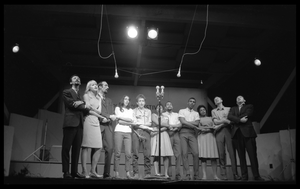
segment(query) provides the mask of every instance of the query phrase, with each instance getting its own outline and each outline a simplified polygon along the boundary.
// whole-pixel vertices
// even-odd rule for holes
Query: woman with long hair
[[[126,176],[128,179],[132,179],[131,175],[130,174],[130,165],[132,145],[132,130],[130,125],[134,122],[133,108],[132,110],[130,102],[130,98],[128,95],[124,95],[120,101],[118,106],[115,107],[115,112],[117,124],[114,131],[114,164],[115,178],[121,178],[119,174],[119,168],[121,153],[122,147],[124,142],[125,162],[125,166]]]

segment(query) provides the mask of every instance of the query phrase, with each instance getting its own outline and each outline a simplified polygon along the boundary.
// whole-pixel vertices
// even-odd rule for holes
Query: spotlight
[[[12,49],[13,52],[16,53],[19,51],[19,45],[16,43],[14,47]]]
[[[261,65],[261,61],[260,60],[256,58],[254,61],[254,63],[256,66],[260,66]]]
[[[148,28],[148,34],[147,39],[156,40],[157,40],[158,36],[158,30],[159,32],[158,28],[154,29],[155,28]]]
[[[128,27],[127,28],[127,33],[128,37],[132,38],[136,38],[138,34],[138,28],[134,26],[130,26]]]

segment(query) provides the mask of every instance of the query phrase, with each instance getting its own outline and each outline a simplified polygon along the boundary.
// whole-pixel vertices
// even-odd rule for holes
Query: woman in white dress
[[[153,161],[155,173],[155,176],[160,176],[159,169],[158,171],[159,151],[159,137],[158,132],[159,122],[158,118],[159,118],[158,114],[160,110],[161,115],[161,130],[160,135],[161,139],[160,146],[160,153],[162,158],[163,156],[164,172],[164,177],[168,179],[170,178],[168,175],[169,160],[171,156],[174,156],[170,139],[167,130],[163,129],[162,128],[164,127],[168,128],[170,127],[168,123],[168,117],[162,115],[163,110],[163,106],[161,105],[157,105],[156,107],[157,115],[156,113],[152,113],[151,117],[152,121],[152,126],[155,130],[151,132],[151,156],[155,157],[154,158]]]
[[[205,106],[203,105],[199,105],[197,109],[198,112],[200,117],[199,130],[201,131],[197,134],[199,134],[197,138],[198,142],[199,153],[199,157],[201,161],[201,165],[203,174],[202,180],[206,180],[207,179],[206,168],[206,164],[207,160],[210,160],[211,162],[214,180],[220,180],[217,175],[217,167],[218,151],[215,137],[213,133],[214,131],[214,123],[212,119],[212,117],[207,116],[207,110]]]
[[[102,139],[99,121],[98,117],[99,118],[107,119],[99,114],[98,114],[101,110],[101,101],[97,95],[98,87],[96,81],[92,80],[87,83],[85,93],[83,98],[87,106],[91,106],[91,110],[90,110],[88,115],[85,115],[84,119],[83,130],[82,149],[81,154],[82,174],[87,178],[94,177],[92,178],[97,178],[102,177],[96,173],[96,167],[100,157],[102,147]],[[93,148],[96,149],[92,157],[92,160],[90,172],[88,174],[87,167],[88,151]]]

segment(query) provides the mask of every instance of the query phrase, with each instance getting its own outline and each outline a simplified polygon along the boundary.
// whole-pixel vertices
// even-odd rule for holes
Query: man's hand
[[[245,116],[241,118],[240,121],[240,122],[244,123],[247,122],[248,119],[247,116]]]
[[[112,121],[115,121],[116,119],[116,115],[111,115],[109,116]]]
[[[152,137],[158,134],[158,131],[151,131],[150,134],[151,138]]]
[[[76,108],[80,105],[84,103],[83,101],[75,101],[73,104],[74,107]]]
[[[105,123],[106,123],[110,121],[110,120],[106,118],[102,118],[104,119],[100,122]]]

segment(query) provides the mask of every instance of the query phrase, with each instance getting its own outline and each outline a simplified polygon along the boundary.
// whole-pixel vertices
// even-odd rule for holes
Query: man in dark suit
[[[110,172],[112,155],[113,155],[113,148],[114,144],[113,142],[114,138],[113,137],[114,131],[114,127],[113,122],[116,118],[114,114],[114,107],[111,99],[105,96],[108,92],[109,87],[107,81],[103,81],[98,83],[98,95],[100,96],[101,100],[101,115],[105,117],[106,117],[107,121],[106,123],[103,119],[100,119],[100,125],[103,143],[103,147],[105,151],[105,161],[103,174],[103,178],[106,179],[111,178]],[[91,153],[91,158],[94,152],[94,151],[92,148]]]
[[[252,173],[255,180],[265,180],[260,177],[258,166],[257,152],[256,139],[257,135],[252,124],[253,109],[254,109],[252,104],[245,104],[246,101],[243,96],[238,96],[236,99],[237,106],[231,108],[228,115],[228,119],[233,123],[232,132],[231,130],[232,141],[234,146],[237,150],[240,161],[242,180],[248,180],[248,173],[246,159],[246,150],[250,160]]]
[[[78,163],[79,159],[82,140],[83,132],[83,114],[88,112],[90,108],[85,105],[84,101],[82,101],[79,92],[79,87],[81,84],[80,78],[76,75],[72,75],[70,79],[70,83],[72,87],[63,91],[62,96],[64,102],[65,108],[65,112],[63,126],[63,136],[61,156],[62,160],[62,164],[63,178],[83,178],[85,177],[78,172]],[[71,175],[69,171],[70,157],[70,149],[71,151]]]

